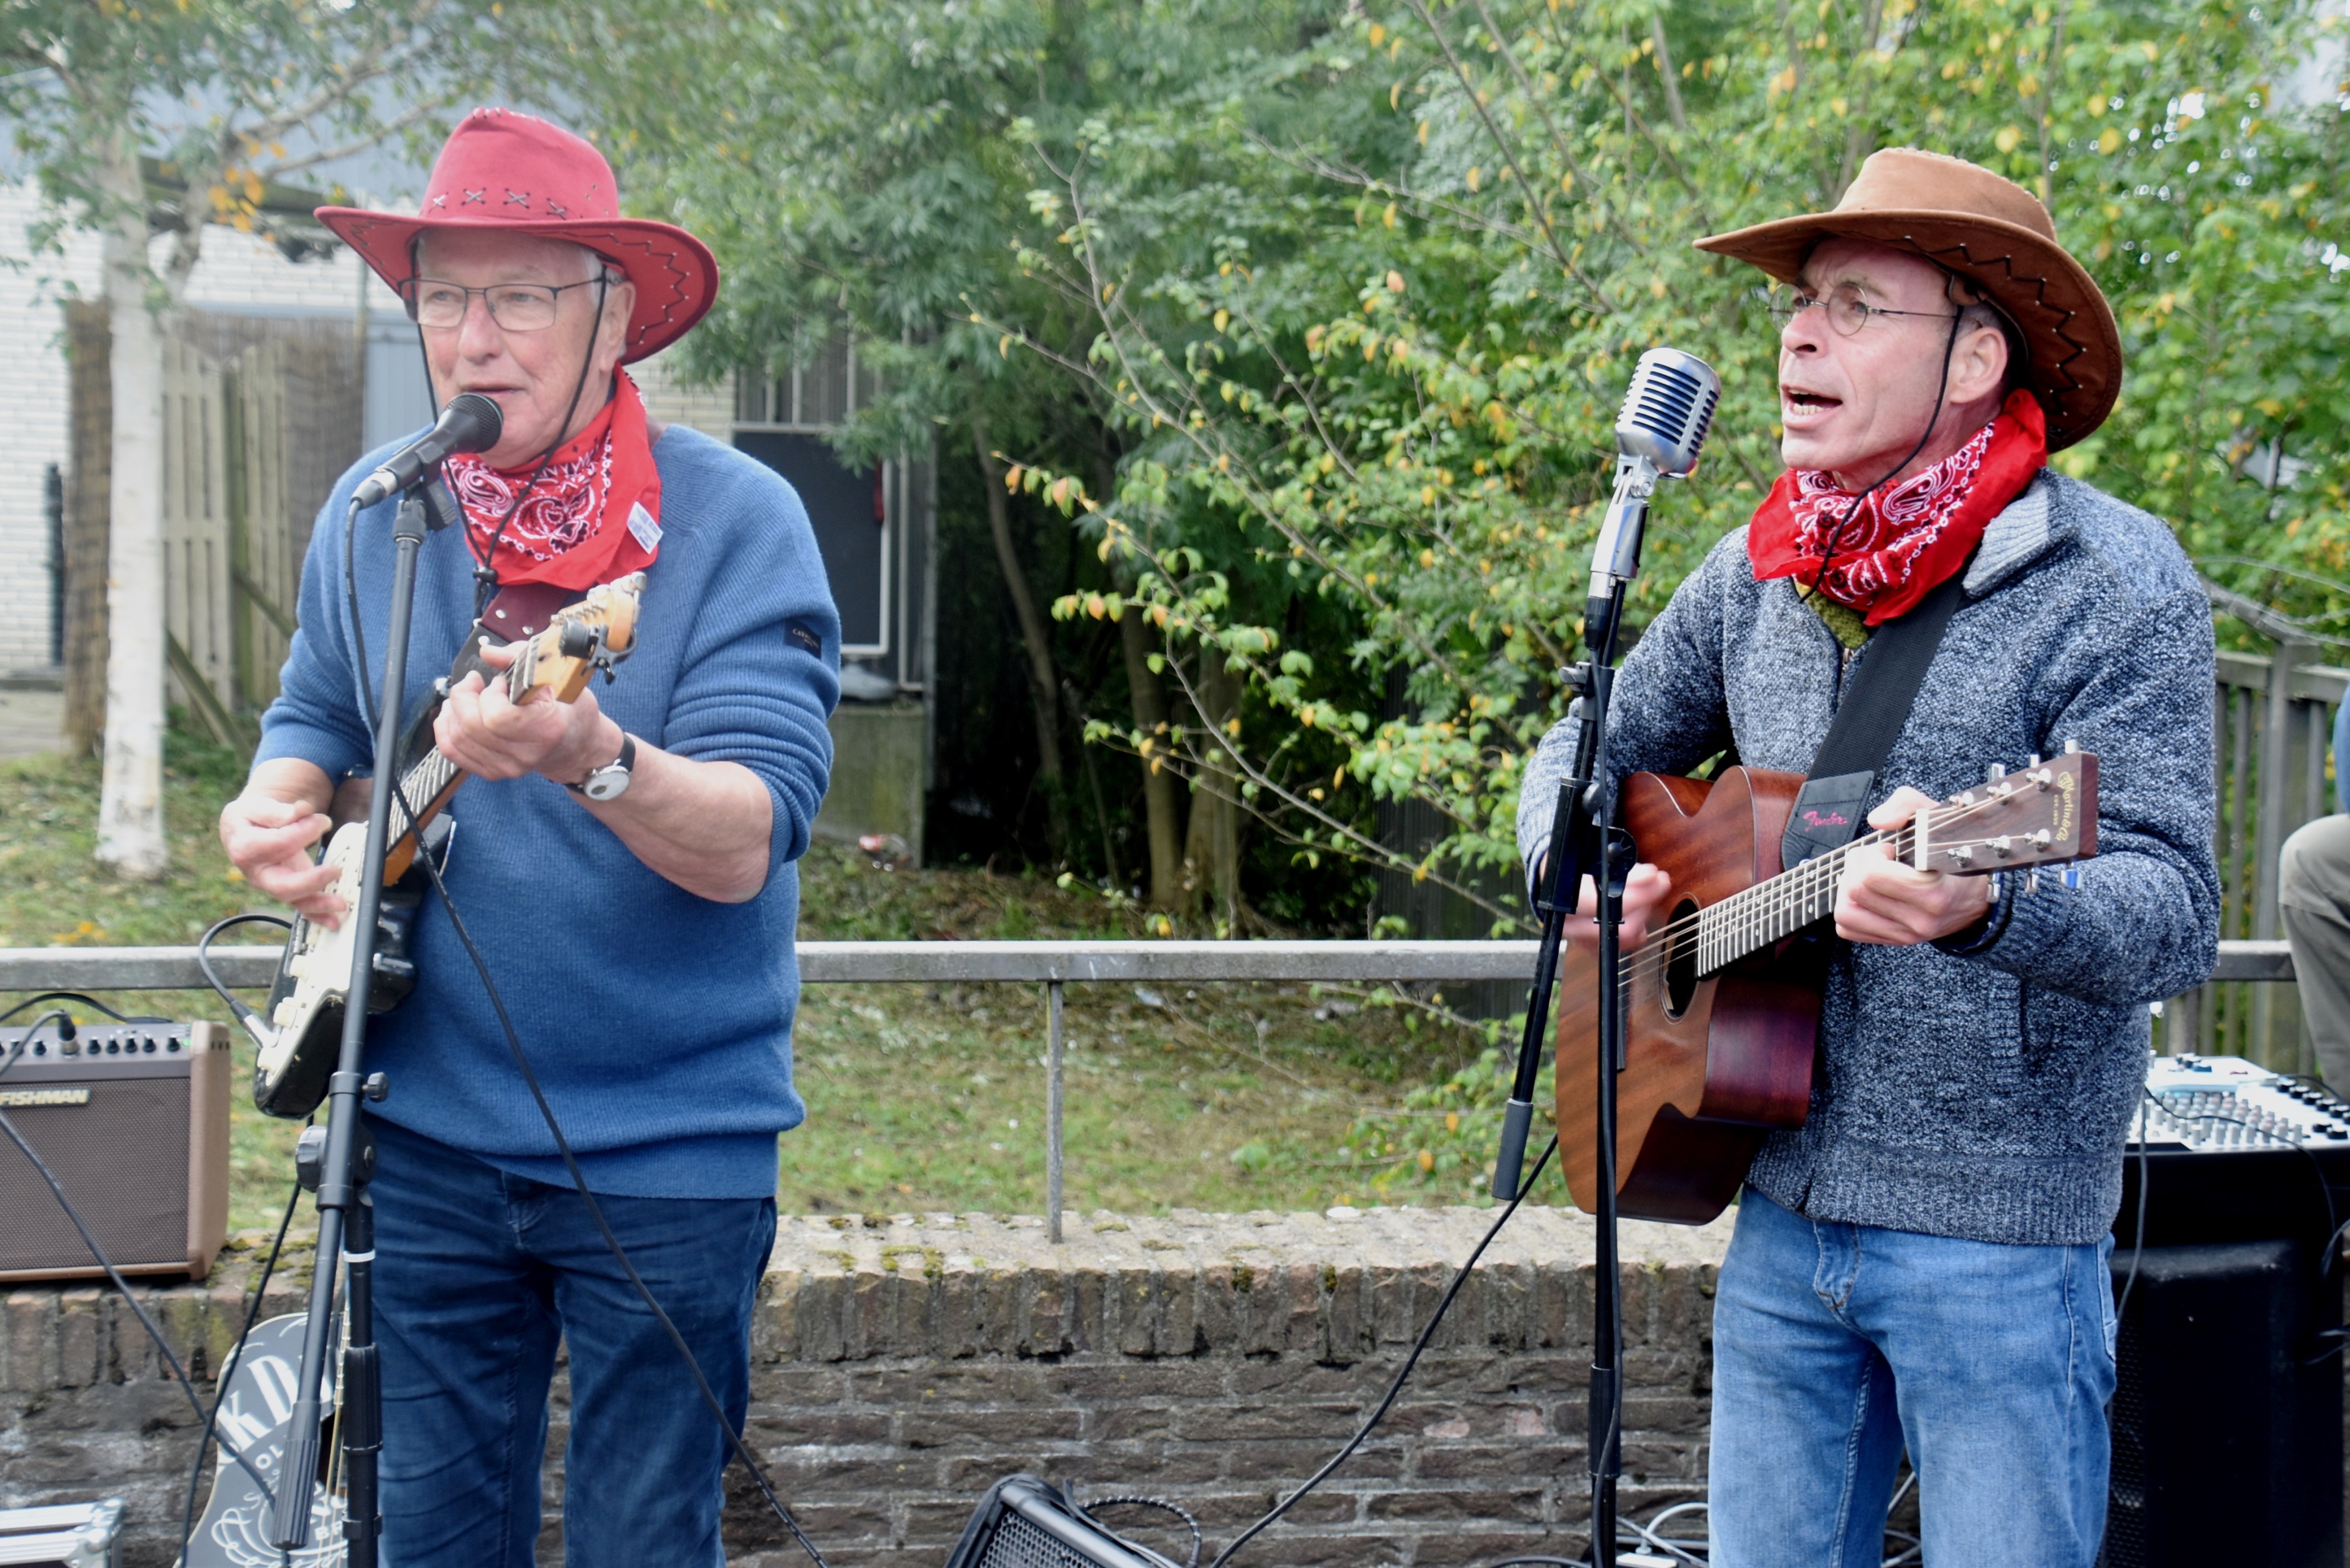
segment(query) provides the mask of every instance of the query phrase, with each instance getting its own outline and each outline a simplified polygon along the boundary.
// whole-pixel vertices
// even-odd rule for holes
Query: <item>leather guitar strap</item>
[[[1845,693],[1794,805],[1782,844],[1782,866],[1786,868],[1849,842],[1859,832],[1877,778],[1905,727],[1918,692],[1941,643],[1947,626],[1963,600],[1963,566],[1906,615],[1878,628],[1855,662]]]

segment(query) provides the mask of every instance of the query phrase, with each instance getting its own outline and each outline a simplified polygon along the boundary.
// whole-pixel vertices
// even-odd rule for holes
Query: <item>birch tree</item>
[[[108,607],[109,636],[98,858],[128,878],[159,877],[170,863],[161,798],[165,720],[162,349],[212,223],[251,231],[268,185],[416,130],[491,75],[483,63],[500,58],[492,6],[430,0],[388,6],[307,0],[192,0],[142,8],[114,0],[34,0],[11,5],[0,30],[0,106],[52,212],[50,234],[75,228],[99,236],[111,339],[112,431]],[[170,235],[161,266],[154,265],[153,239]]]

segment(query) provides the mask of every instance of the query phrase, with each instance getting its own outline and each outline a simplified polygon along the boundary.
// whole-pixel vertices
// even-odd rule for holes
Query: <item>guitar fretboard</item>
[[[411,815],[411,808],[421,812],[459,777],[462,770],[435,747],[402,775],[400,791],[391,804],[390,842],[397,844],[409,836],[416,826]],[[525,688],[535,664],[530,643],[518,644],[522,654],[500,679],[510,700]]]
[[[1701,909],[1697,917],[1696,965],[1699,976],[1712,974],[1832,914],[1847,856],[1861,848],[1890,845],[1897,858],[1908,859],[1915,853],[1915,827],[1906,825],[1897,830],[1867,834]]]

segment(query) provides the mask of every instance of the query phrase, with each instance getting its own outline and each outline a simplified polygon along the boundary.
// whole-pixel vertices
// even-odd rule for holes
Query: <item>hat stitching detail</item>
[[[482,204],[485,202],[486,190],[468,190],[463,192],[463,204]]]
[[[525,209],[529,208],[529,192],[519,192],[508,188],[505,193],[505,204],[520,205]]]

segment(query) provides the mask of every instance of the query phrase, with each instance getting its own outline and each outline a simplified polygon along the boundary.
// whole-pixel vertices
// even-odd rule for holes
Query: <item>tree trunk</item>
[[[1060,729],[1057,686],[1046,628],[1038,612],[1012,537],[1008,497],[1001,469],[993,456],[983,421],[975,417],[972,421],[973,440],[982,468],[991,531],[1000,568],[1012,600],[1025,649],[1040,768],[1048,785],[1046,824],[1055,858],[1066,858],[1066,774],[1059,744]]]
[[[1176,776],[1162,764],[1161,757],[1170,744],[1167,702],[1161,683],[1148,663],[1151,639],[1141,607],[1129,606],[1119,620],[1120,638],[1129,685],[1135,727],[1154,742],[1154,755],[1145,759],[1145,795],[1150,862],[1149,906],[1170,911],[1180,908],[1184,900],[1181,809]]]
[[[1195,898],[1205,892],[1221,936],[1238,936],[1241,913],[1240,868],[1241,805],[1237,771],[1225,748],[1231,738],[1225,725],[1239,712],[1239,680],[1225,670],[1222,651],[1208,647],[1201,649],[1197,701],[1203,724],[1212,737],[1205,750],[1206,762],[1196,782],[1187,851],[1186,888]]]
[[[161,336],[147,300],[145,196],[132,141],[119,131],[101,148],[102,173],[112,204],[103,234],[104,293],[109,310],[112,435],[110,443],[107,698],[98,858],[123,877],[148,880],[161,876],[170,864],[162,799],[162,747],[165,724],[165,611],[162,533],[163,427]]]
[[[70,362],[70,435],[68,510],[63,567],[65,579],[64,726],[68,752],[80,758],[99,754],[104,729],[108,648],[106,607],[109,569],[109,479],[111,458],[110,335],[103,299],[67,302],[65,311]]]

